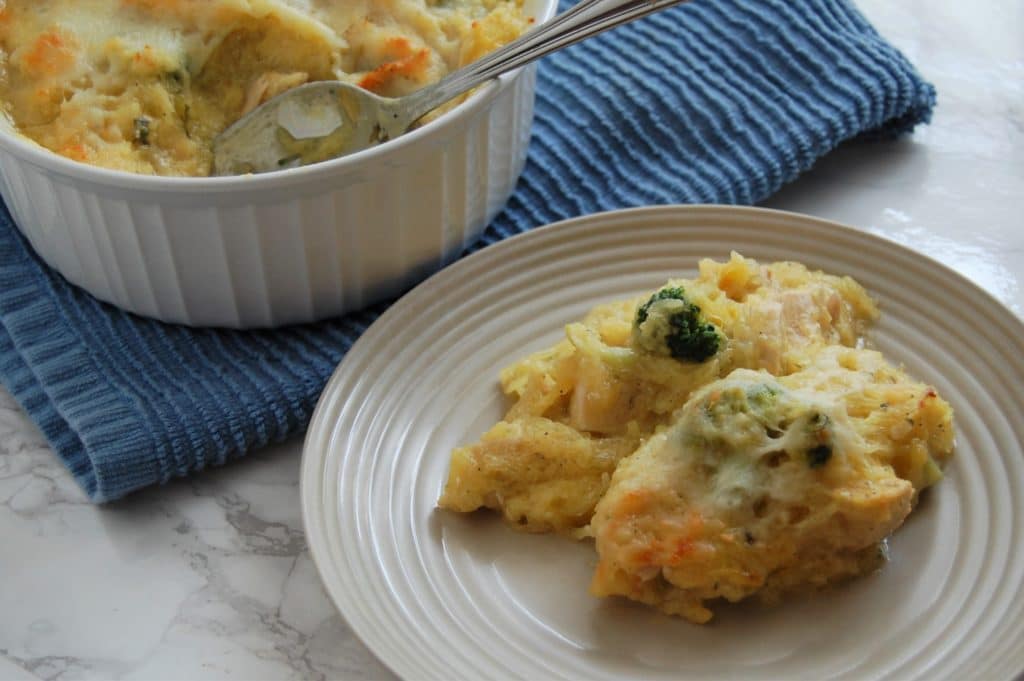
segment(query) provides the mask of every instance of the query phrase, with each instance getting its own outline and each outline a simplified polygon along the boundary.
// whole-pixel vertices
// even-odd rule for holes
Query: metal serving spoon
[[[271,99],[241,118],[214,139],[214,175],[228,175],[264,172],[305,165],[349,154],[397,137],[407,131],[422,116],[455,97],[497,76],[603,31],[685,1],[681,0],[582,0],[574,7],[504,46],[433,84],[400,98],[381,97],[351,84],[338,81],[319,81],[296,87]]]

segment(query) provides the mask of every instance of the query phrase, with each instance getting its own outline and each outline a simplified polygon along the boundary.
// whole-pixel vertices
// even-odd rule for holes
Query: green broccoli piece
[[[722,343],[722,338],[717,328],[703,318],[700,307],[688,300],[682,287],[665,287],[653,294],[648,301],[638,307],[633,326],[633,344],[635,348],[654,354],[670,356],[678,360],[699,363],[705,361],[717,353]]]
[[[832,455],[832,448],[826,444],[820,444],[811,448],[807,452],[807,456],[808,466],[812,468],[817,468],[823,466],[828,462]]]
[[[141,116],[134,119],[133,124],[134,139],[141,145],[146,146],[150,144],[151,124],[151,119],[145,116]]]
[[[747,390],[747,400],[753,406],[763,410],[777,403],[780,393],[780,389],[766,383],[753,386]]]

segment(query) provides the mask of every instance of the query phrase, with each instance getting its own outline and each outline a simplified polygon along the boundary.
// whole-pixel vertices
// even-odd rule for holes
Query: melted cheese
[[[713,615],[706,602],[721,599],[736,601],[756,594],[771,602],[790,590],[826,585],[877,568],[885,538],[903,523],[921,489],[939,480],[935,473],[953,452],[952,411],[933,391],[886,363],[879,353],[861,349],[829,348],[807,369],[783,378],[741,369],[703,388],[684,406],[672,426],[653,437],[619,465],[592,518],[599,561],[590,589],[598,596],[622,595],[702,623]],[[894,424],[907,418],[920,424],[915,436],[894,431]]]
[[[457,450],[453,457],[450,477],[439,505],[465,513],[483,506],[500,510],[518,527],[531,531],[575,532],[587,524],[593,505],[580,509],[579,496],[580,478],[587,480],[585,499],[596,500],[604,493],[608,479],[607,452],[630,453],[657,429],[665,425],[696,389],[739,368],[764,369],[781,376],[807,366],[819,349],[832,345],[856,346],[868,324],[877,317],[877,308],[865,291],[853,280],[813,271],[797,263],[783,262],[763,265],[734,253],[727,262],[702,261],[698,278],[671,280],[666,286],[681,286],[727,339],[716,355],[702,363],[684,362],[633,347],[633,320],[638,305],[648,296],[597,306],[580,322],[567,325],[566,339],[554,347],[531,356],[501,371],[502,389],[517,400],[498,427],[505,434],[500,438],[485,436],[481,443]],[[542,498],[530,496],[530,487],[520,485],[526,464],[511,452],[518,450],[547,453],[549,470],[558,471]],[[555,427],[571,429],[579,451],[590,453],[577,468],[560,470],[558,452],[545,444],[547,434]],[[551,494],[561,480],[564,494]],[[516,432],[515,448],[511,445],[508,433]],[[511,432],[506,426],[519,422],[520,426]],[[516,499],[513,511],[507,500]]]
[[[599,559],[590,589],[597,596],[625,596],[699,623],[708,621],[717,600],[736,601],[754,596],[770,602],[790,591],[817,588],[876,569],[883,560],[883,540],[907,518],[920,492],[938,481],[955,445],[951,408],[934,390],[887,362],[880,353],[863,348],[865,331],[878,315],[876,304],[853,279],[824,274],[790,262],[762,265],[734,254],[728,262],[702,261],[697,279],[671,281],[667,286],[681,289],[725,338],[714,355],[701,362],[681,361],[652,348],[633,323],[638,308],[649,296],[597,306],[580,322],[567,325],[565,340],[501,371],[502,390],[516,401],[504,418],[475,444],[455,449],[440,506],[457,512],[496,508],[516,529],[594,538]]]
[[[15,128],[39,144],[76,160],[132,172],[177,175],[202,175],[210,173],[212,138],[243,113],[281,91],[312,80],[342,79],[391,97],[406,94],[436,80],[520,34],[528,23],[518,0],[463,0],[441,4],[427,0],[50,0],[9,0],[0,3],[0,101]]]

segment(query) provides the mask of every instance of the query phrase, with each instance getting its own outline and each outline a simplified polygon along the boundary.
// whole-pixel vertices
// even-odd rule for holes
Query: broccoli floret
[[[832,448],[826,444],[820,444],[807,450],[807,456],[808,466],[812,468],[817,468],[823,466],[828,462],[832,455]]]
[[[141,145],[146,146],[150,144],[151,123],[151,119],[145,116],[141,116],[134,119],[133,124],[134,139]]]
[[[717,353],[722,342],[722,338],[717,328],[704,319],[699,306],[688,300],[682,287],[665,287],[653,294],[650,299],[638,307],[633,326],[633,346],[639,350],[654,354],[670,356],[678,360],[701,363]]]
[[[747,399],[750,404],[762,410],[765,410],[776,403],[780,395],[780,391],[777,387],[764,383],[753,386],[747,390]]]

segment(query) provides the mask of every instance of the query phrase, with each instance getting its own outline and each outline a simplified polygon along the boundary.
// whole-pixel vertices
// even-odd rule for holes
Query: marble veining
[[[0,391],[0,679],[38,678],[47,679],[389,679],[394,677],[354,636],[323,591],[303,536],[297,479],[301,446],[299,440],[261,451],[236,464],[98,508],[88,503],[33,425],[5,390]],[[893,143],[846,144],[764,205],[804,212],[854,225],[927,253],[977,282],[1019,315],[1024,314],[1024,236],[1019,209],[1024,195],[1024,5],[1016,0],[994,0],[982,6],[955,2],[862,0],[858,3],[885,36],[899,46],[938,87],[939,103],[933,122],[910,138]]]
[[[0,533],[5,545],[0,555],[0,613],[0,655],[22,671],[42,679],[116,678],[135,679],[189,679],[212,678],[275,679],[394,678],[359,642],[336,612],[320,584],[301,529],[297,475],[301,444],[296,441],[260,452],[247,461],[151,491],[100,509],[90,504],[46,446],[45,440],[6,391],[0,391]],[[7,667],[0,666],[0,678],[8,678]]]

